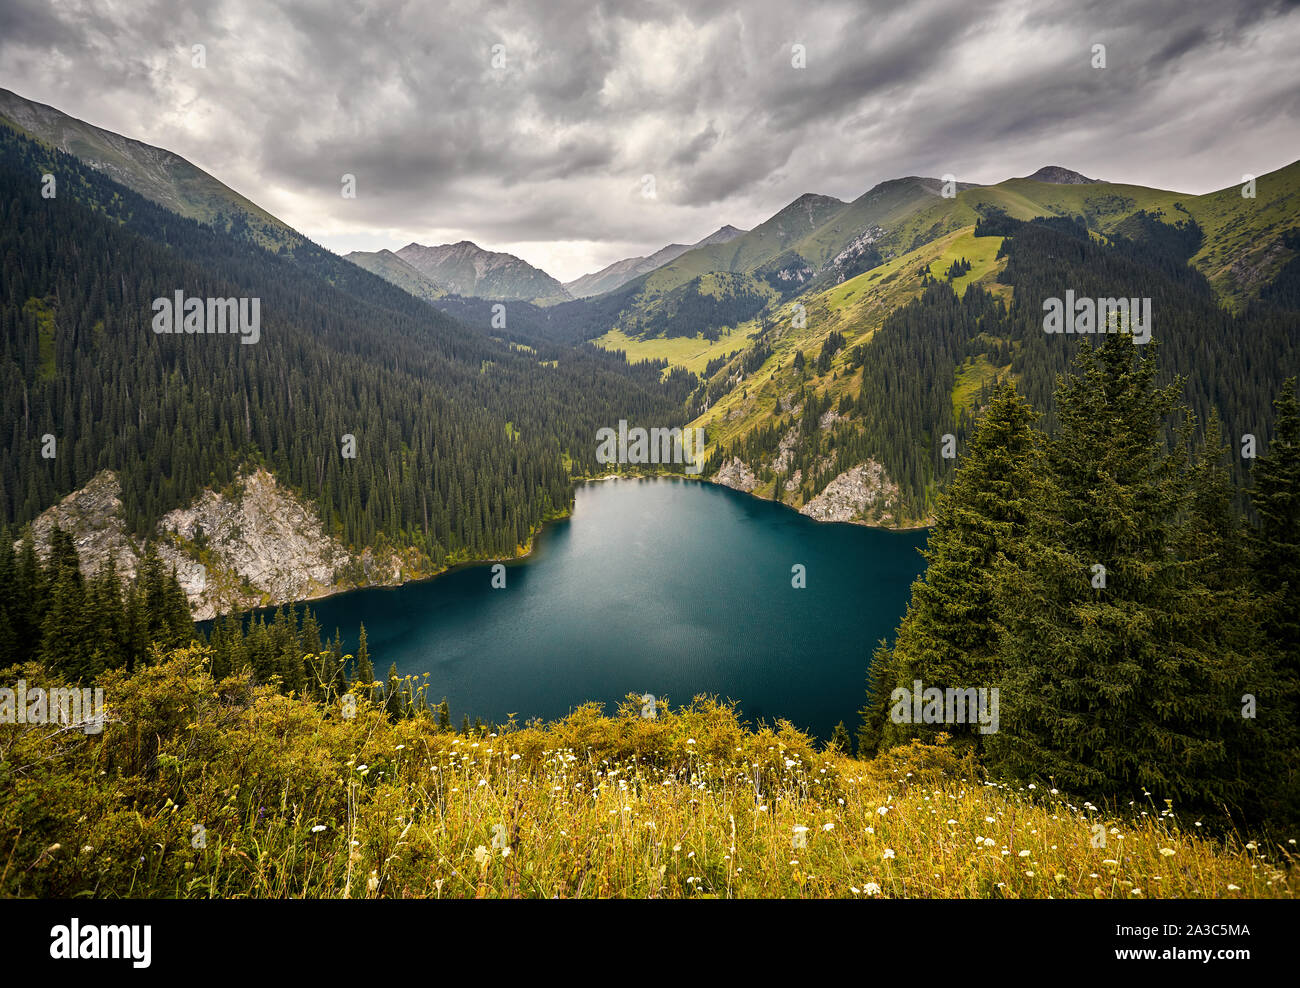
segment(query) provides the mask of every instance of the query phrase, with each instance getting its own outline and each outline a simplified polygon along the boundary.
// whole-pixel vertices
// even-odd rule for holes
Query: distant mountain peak
[[[451,244],[428,246],[413,242],[397,251],[396,256],[412,266],[445,291],[465,297],[553,302],[567,300],[571,297],[557,280],[538,268],[511,254],[487,250],[467,239]]]
[[[790,205],[795,206],[803,205],[844,204],[841,200],[831,196],[809,192],[801,195],[794,200]]]
[[[1050,165],[1039,168],[1034,174],[1024,177],[1028,180],[1052,184],[1070,185],[1093,184],[1098,184],[1101,180],[1090,178],[1070,169],[1061,166]]]
[[[693,244],[669,244],[650,255],[627,258],[613,263],[600,270],[565,283],[563,287],[574,297],[581,298],[609,292],[648,272],[671,262],[690,250],[702,247],[725,243],[744,235],[746,231],[727,224]]]

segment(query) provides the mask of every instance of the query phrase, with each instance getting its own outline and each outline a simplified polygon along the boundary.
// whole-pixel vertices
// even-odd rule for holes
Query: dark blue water
[[[499,723],[512,713],[553,719],[589,699],[606,703],[609,711],[629,693],[666,695],[675,707],[702,693],[738,701],[743,715],[751,720],[784,718],[824,739],[842,718],[853,731],[863,699],[870,653],[882,636],[891,638],[908,600],[910,584],[923,568],[924,532],[890,532],[849,525],[815,523],[787,508],[705,483],[660,479],[593,483],[579,487],[572,517],[544,529],[532,557],[506,567],[506,589],[492,589],[490,565],[474,566],[398,588],[364,590],[311,603],[326,635],[339,629],[352,652],[362,622],[379,678],[394,661],[400,674],[429,674],[430,699],[447,698],[456,724],[464,713]],[[792,565],[806,566],[806,589],[792,588]]]

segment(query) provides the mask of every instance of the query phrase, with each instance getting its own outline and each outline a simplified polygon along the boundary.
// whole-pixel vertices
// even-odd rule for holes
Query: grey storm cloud
[[[99,125],[177,151],[325,244],[341,250],[466,238],[518,253],[566,278],[624,255],[701,237],[723,223],[751,227],[806,191],[852,199],[880,181],[904,175],[953,173],[963,180],[993,182],[1051,163],[1109,179],[1203,192],[1299,158],[1300,112],[1292,65],[1300,40],[1300,8],[1282,3],[1163,0],[1130,4],[1062,0],[864,2],[580,2],[574,0],[420,3],[380,0],[362,7],[342,0],[188,0],[107,5],[91,0],[7,0],[0,8],[0,85]],[[344,173],[357,176],[357,200],[337,195]],[[1094,44],[1106,45],[1106,68],[1091,65]],[[206,68],[190,64],[195,44],[206,47]],[[806,66],[792,65],[792,45],[804,45]],[[646,175],[655,176],[655,198],[641,196]]]

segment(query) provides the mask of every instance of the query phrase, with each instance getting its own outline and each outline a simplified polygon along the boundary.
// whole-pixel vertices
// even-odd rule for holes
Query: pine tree
[[[846,726],[843,721],[840,721],[833,730],[830,741],[830,745],[838,749],[841,753],[851,755],[852,753],[852,741]]]
[[[924,689],[984,689],[997,685],[998,625],[993,583],[1000,566],[1016,563],[1032,506],[1025,500],[1032,475],[1040,469],[1042,436],[1034,429],[1036,415],[1009,384],[996,391],[960,462],[948,491],[941,497],[926,550],[927,570],[912,585],[912,597],[892,650],[882,644],[873,657],[870,679],[870,703],[862,712],[867,727],[860,736],[860,751],[874,751],[914,737],[931,737],[942,730],[979,742],[977,724],[897,725],[889,716],[889,694],[898,687],[913,691],[918,680]]]
[[[1267,742],[1252,765],[1255,788],[1264,798],[1263,814],[1293,827],[1300,819],[1300,405],[1294,378],[1287,381],[1275,402],[1273,437],[1266,454],[1258,459],[1253,471],[1254,486],[1250,497],[1259,521],[1248,542],[1252,583],[1261,600],[1261,652],[1270,662],[1270,678],[1255,690],[1259,720],[1268,733]]]
[[[369,655],[367,634],[364,624],[360,624],[359,641],[356,665],[355,681],[366,689],[363,695],[373,697],[373,684],[375,680],[374,668]]]

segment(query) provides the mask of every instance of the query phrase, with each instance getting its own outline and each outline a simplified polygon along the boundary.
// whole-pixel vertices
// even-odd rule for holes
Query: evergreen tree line
[[[214,679],[245,674],[260,683],[276,683],[281,691],[332,703],[350,690],[385,708],[391,717],[430,716],[448,729],[451,725],[448,701],[430,702],[429,683],[398,675],[394,664],[383,681],[377,680],[363,624],[356,654],[346,653],[338,629],[328,641],[310,607],[281,607],[270,613],[224,615],[212,622],[206,634],[193,623],[182,586],[150,546],[146,549],[134,581],[119,573],[111,561],[90,578],[82,574],[72,536],[57,527],[51,531],[48,552],[42,560],[29,531],[16,547],[8,530],[0,526],[0,669],[34,660],[65,681],[91,684],[106,670],[138,671],[169,651],[195,643],[207,645]],[[472,727],[466,715],[461,730],[491,730],[478,718]]]
[[[1240,451],[1226,442],[1216,412],[1201,426],[1177,380],[1162,384],[1156,367],[1162,341],[1138,347],[1119,335],[1079,348],[1072,373],[1057,383],[1054,430],[1043,432],[1041,414],[1009,384],[998,388],[958,461],[925,550],[928,567],[918,580],[892,646],[883,641],[870,662],[868,701],[858,736],[860,755],[945,732],[974,750],[994,777],[1054,786],[1094,801],[1152,798],[1201,813],[1294,825],[1300,818],[1300,401],[1292,378],[1276,397],[1272,442],[1252,468],[1253,486],[1240,492],[1230,465]],[[953,720],[957,706],[938,722],[915,723],[907,696],[919,681],[926,690],[999,689],[999,723],[993,732]],[[1253,510],[1249,516],[1237,507],[1244,494]]]

